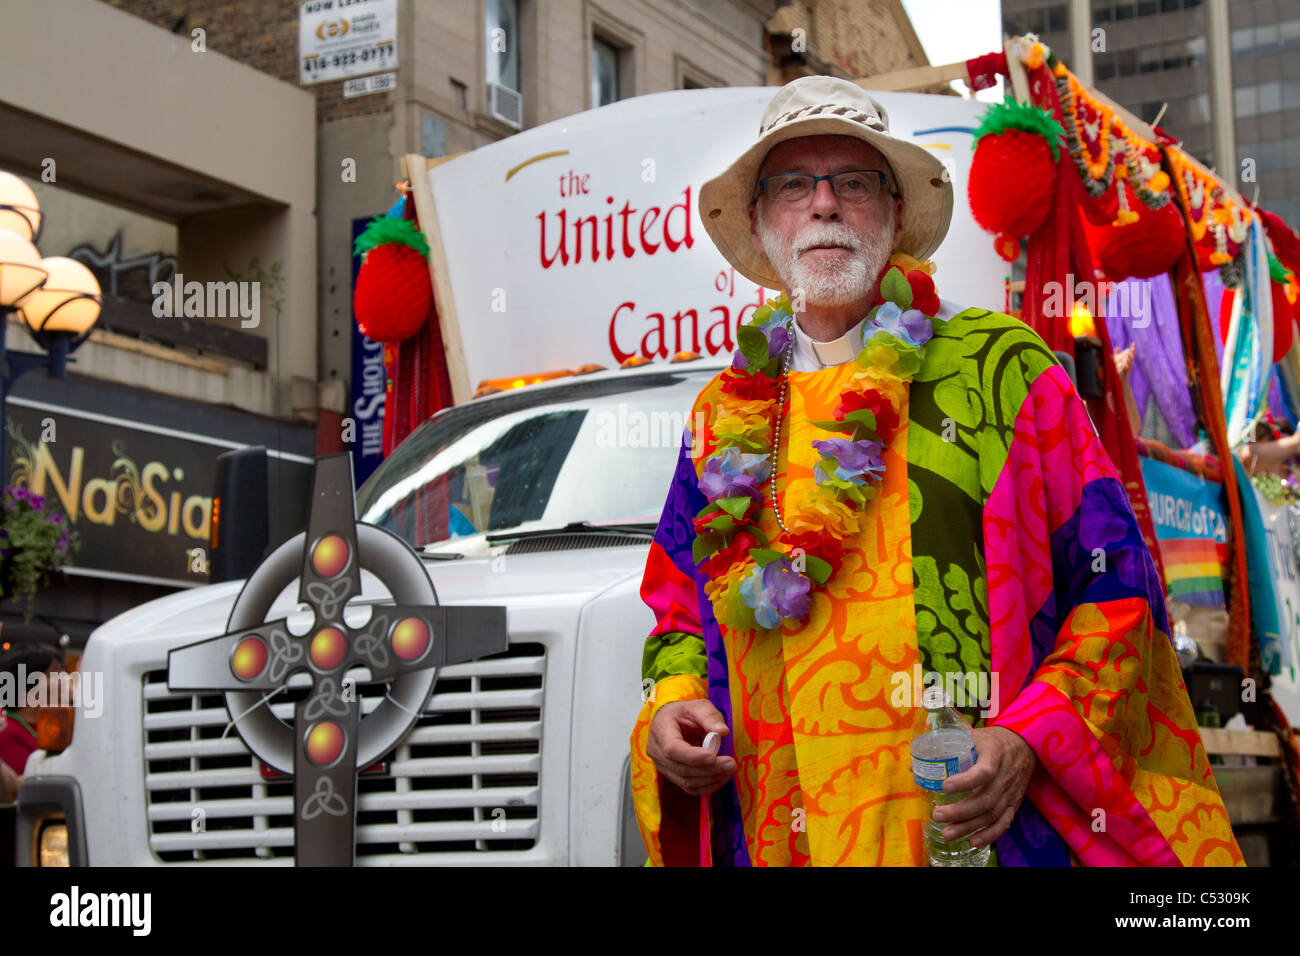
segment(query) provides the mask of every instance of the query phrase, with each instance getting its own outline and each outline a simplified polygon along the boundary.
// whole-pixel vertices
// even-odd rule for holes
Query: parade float
[[[1013,95],[989,108],[976,133],[971,209],[1006,261],[1025,263],[1019,313],[1054,349],[1074,357],[1077,387],[1120,474],[1165,582],[1175,645],[1204,740],[1239,837],[1267,845],[1272,863],[1297,862],[1297,753],[1294,729],[1300,722],[1299,520],[1293,477],[1246,473],[1238,459],[1244,446],[1293,432],[1300,417],[1300,347],[1294,334],[1300,300],[1300,241],[1288,225],[1237,189],[1182,148],[1176,133],[1144,122],[1076,78],[1056,54],[1031,36],[977,61],[984,75],[1004,74]]]
[[[1300,863],[1299,756],[1294,728],[1300,724],[1300,498],[1293,478],[1243,472],[1237,452],[1251,440],[1293,431],[1300,420],[1299,241],[1290,227],[1181,148],[1176,132],[1148,124],[1076,78],[1056,54],[1031,36],[1009,39],[1002,50],[967,61],[857,81],[907,117],[906,132],[945,157],[959,194],[953,229],[937,256],[948,296],[1016,313],[1043,338],[1068,368],[1129,494],[1135,515],[1166,583],[1173,642],[1220,789],[1248,859]],[[691,243],[692,181],[674,162],[686,143],[724,140],[727,122],[746,129],[768,91],[691,91],[705,107],[684,113],[668,93],[645,97],[625,136],[609,136],[598,109],[567,119],[563,149],[542,150],[525,130],[513,157],[498,143],[474,151],[475,164],[406,155],[399,199],[386,218],[355,250],[365,255],[357,285],[357,318],[383,345],[388,382],[384,453],[436,410],[480,395],[591,369],[730,353],[732,327],[765,300],[711,251]],[[990,105],[900,92],[959,78],[979,90],[999,75],[1006,77],[1007,101]],[[658,153],[662,182],[622,148],[665,116],[682,129]],[[465,223],[487,189],[518,183],[493,211],[494,230],[457,226],[454,244],[442,240],[449,223]],[[519,182],[555,156],[545,188],[530,195]],[[520,307],[530,316],[504,336],[495,315]],[[639,173],[640,183],[609,184],[607,169]],[[564,209],[539,198],[557,182]],[[716,135],[691,139],[692,121]],[[689,169],[709,168],[709,157],[696,156]],[[422,254],[427,274],[411,267]]]

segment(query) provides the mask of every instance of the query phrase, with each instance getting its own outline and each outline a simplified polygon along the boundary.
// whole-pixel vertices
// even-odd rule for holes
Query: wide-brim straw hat
[[[877,149],[893,169],[895,187],[903,199],[902,234],[895,250],[925,261],[939,247],[949,227],[953,205],[953,187],[940,160],[922,147],[889,135],[888,114],[882,106],[854,82],[830,76],[805,76],[791,82],[780,89],[763,112],[757,140],[720,175],[702,185],[697,202],[701,221],[720,252],[740,273],[759,285],[776,290],[784,285],[766,256],[755,250],[750,231],[749,206],[755,195],[757,174],[768,152],[779,143],[801,137],[821,135],[852,135]]]

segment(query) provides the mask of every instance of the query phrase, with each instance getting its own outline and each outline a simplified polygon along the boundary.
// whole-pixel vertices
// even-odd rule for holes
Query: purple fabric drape
[[[1223,336],[1220,330],[1220,311],[1222,298],[1226,288],[1221,281],[1218,268],[1209,271],[1201,274],[1202,282],[1206,297],[1207,311],[1210,320],[1218,362],[1222,366],[1224,347]]]
[[[1115,284],[1106,301],[1106,320],[1113,347],[1118,351],[1136,342],[1135,358],[1129,381],[1139,412],[1145,414],[1149,399],[1153,398],[1157,409],[1179,448],[1189,448],[1196,442],[1196,418],[1186,380],[1186,368],[1181,342],[1179,321],[1171,283],[1167,274],[1150,279],[1127,279]]]
[[[1268,405],[1270,413],[1277,424],[1285,423],[1294,427],[1295,423],[1292,419],[1287,407],[1281,388],[1280,378],[1277,365],[1273,365],[1271,376],[1271,382],[1268,397]]]

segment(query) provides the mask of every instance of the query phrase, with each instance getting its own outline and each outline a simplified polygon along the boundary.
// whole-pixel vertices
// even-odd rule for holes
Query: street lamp
[[[64,257],[41,258],[32,240],[40,233],[42,218],[34,192],[18,177],[0,171],[0,472],[7,480],[7,398],[14,380],[30,369],[45,365],[51,378],[64,378],[68,353],[75,351],[89,336],[100,314],[102,302],[100,286],[90,270],[75,260]],[[45,353],[7,351],[4,343],[11,313],[17,313]]]

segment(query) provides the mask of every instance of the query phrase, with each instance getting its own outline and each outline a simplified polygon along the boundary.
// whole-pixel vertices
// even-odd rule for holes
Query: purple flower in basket
[[[29,503],[31,504],[32,508],[39,511],[43,508],[45,501],[45,497],[41,495],[32,494],[29,499]]]
[[[13,496],[19,500],[26,500],[30,497],[28,491],[22,487],[18,487],[13,490]]]
[[[47,520],[55,524],[60,524],[62,521],[62,516],[56,513],[47,516]]]

